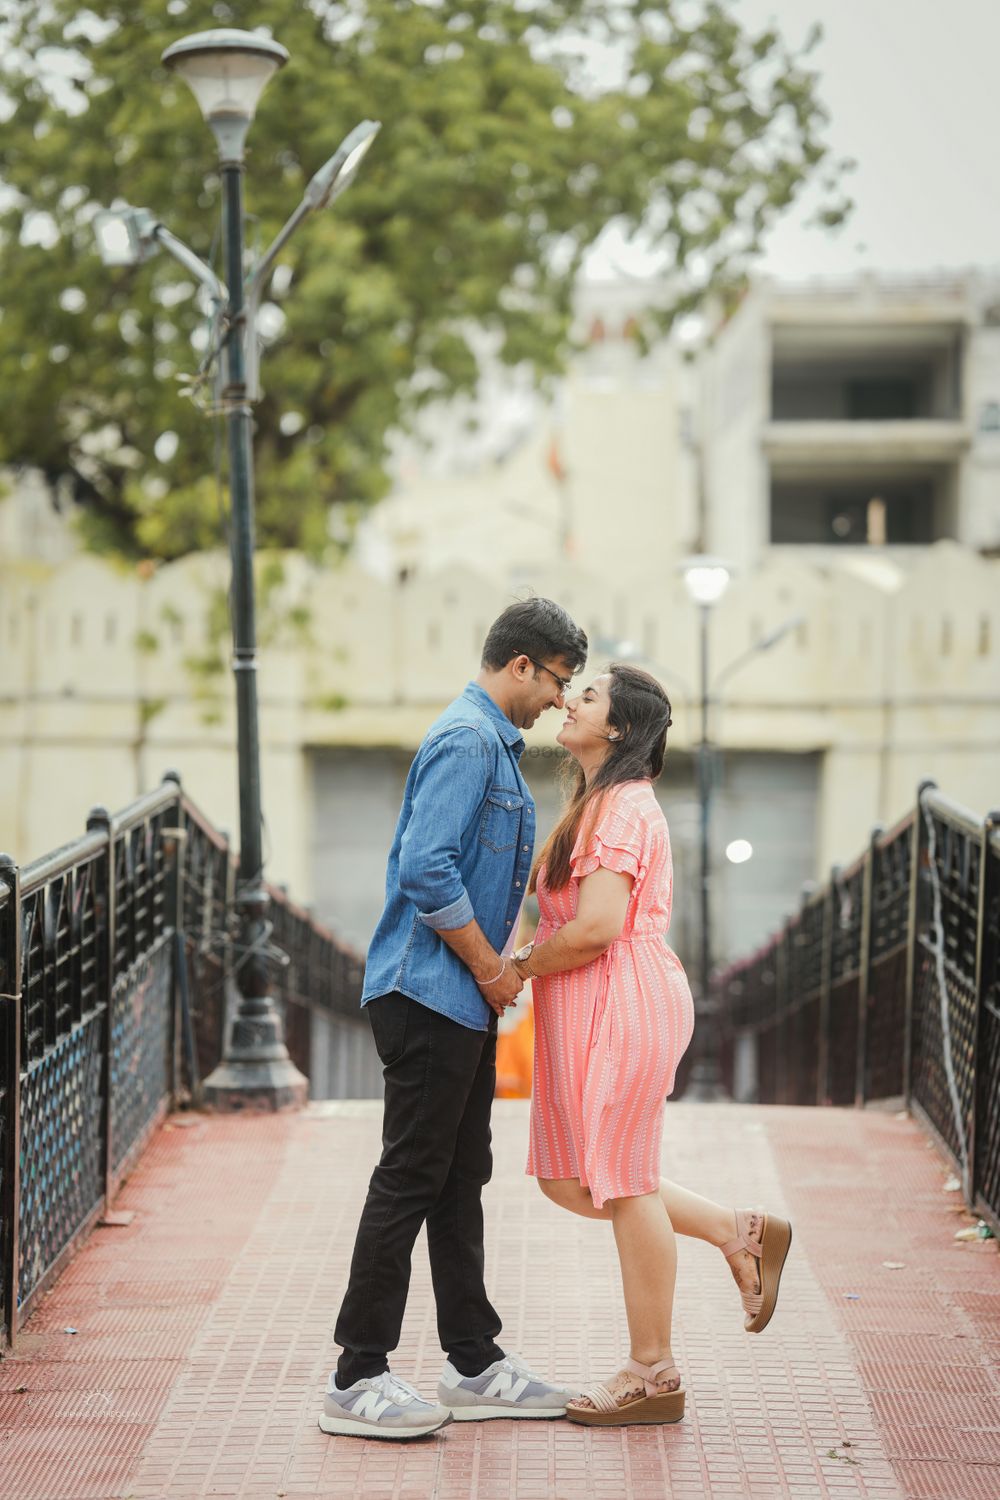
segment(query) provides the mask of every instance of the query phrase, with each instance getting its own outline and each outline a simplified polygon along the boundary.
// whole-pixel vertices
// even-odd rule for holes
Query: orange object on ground
[[[499,1023],[496,1058],[496,1098],[531,1098],[534,1044],[534,1013],[532,1003],[521,996],[516,1009],[509,1011]]]

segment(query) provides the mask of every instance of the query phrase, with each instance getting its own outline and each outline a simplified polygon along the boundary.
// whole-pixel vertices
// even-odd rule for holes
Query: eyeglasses
[[[559,686],[560,692],[564,695],[569,692],[572,687],[572,679],[563,679],[553,672],[541,662],[528,656],[528,660],[539,669],[545,672],[554,679]]]

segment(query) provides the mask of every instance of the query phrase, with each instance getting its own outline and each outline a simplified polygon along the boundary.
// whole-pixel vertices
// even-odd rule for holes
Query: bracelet
[[[489,986],[499,981],[503,976],[506,970],[506,958],[501,959],[502,964],[500,972],[492,979],[487,981],[478,981],[481,987]]]

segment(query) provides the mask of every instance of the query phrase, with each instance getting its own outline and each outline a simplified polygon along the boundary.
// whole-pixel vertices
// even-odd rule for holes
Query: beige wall
[[[1000,800],[1000,562],[985,560],[951,543],[928,549],[892,591],[828,566],[778,555],[737,578],[712,621],[712,666],[719,670],[783,620],[801,613],[802,625],[769,653],[755,657],[724,687],[713,732],[729,748],[824,752],[817,874],[860,851],[874,820],[890,823],[910,806],[919,777],[931,774],[948,794],[982,814]],[[219,553],[160,567],[150,579],[85,556],[54,565],[0,562],[0,846],[24,863],[81,832],[92,804],[119,808],[173,767],[212,819],[238,836],[231,677],[218,680],[223,721],[206,724],[184,658],[202,649],[207,586],[226,583],[228,560]],[[288,555],[283,602],[305,602],[312,614],[312,645],[271,644],[259,653],[263,799],[268,828],[269,875],[309,899],[310,745],[416,745],[431,716],[475,673],[482,633],[512,596],[507,584],[459,566],[397,584],[377,582],[353,566],[320,570]],[[676,700],[674,744],[689,747],[697,738],[697,705],[689,700],[698,672],[695,614],[672,570],[596,572],[555,564],[525,579],[563,602],[592,634],[627,637],[642,647]],[[135,649],[136,630],[156,632],[160,648],[149,654]],[[182,615],[183,639],[161,617],[165,605]],[[553,742],[555,715],[531,734],[540,743]],[[143,725],[142,701],[163,706]]]

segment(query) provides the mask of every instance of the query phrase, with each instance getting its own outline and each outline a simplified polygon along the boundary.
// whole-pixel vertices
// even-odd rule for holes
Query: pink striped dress
[[[578,881],[601,866],[635,877],[622,934],[603,955],[585,966],[533,980],[535,1046],[528,1174],[545,1179],[580,1179],[599,1208],[607,1199],[651,1193],[658,1188],[664,1104],[673,1087],[677,1065],[691,1039],[694,1017],[692,998],[683,968],[666,941],[672,902],[672,866],[667,823],[649,781],[620,784],[608,793],[591,836],[583,843],[587,816],[573,852],[571,881],[561,891],[548,890],[542,865],[536,886],[541,918],[535,940],[540,944],[577,914]]]

